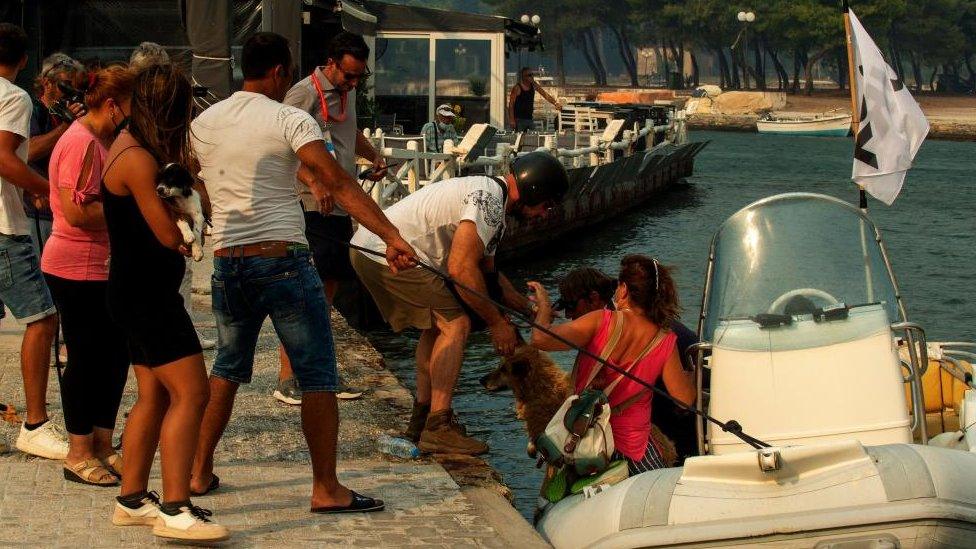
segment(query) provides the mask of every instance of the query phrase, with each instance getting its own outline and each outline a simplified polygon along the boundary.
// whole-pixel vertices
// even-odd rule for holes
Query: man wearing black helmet
[[[384,211],[387,216],[416,251],[420,260],[447,273],[460,284],[487,294],[487,279],[497,278],[506,305],[523,309],[530,305],[526,297],[514,289],[504,276],[496,273],[494,263],[495,252],[504,234],[506,213],[523,218],[543,218],[550,208],[561,200],[568,188],[567,173],[557,159],[545,152],[534,152],[516,158],[507,177],[467,176],[429,184]],[[488,451],[487,445],[467,435],[454,418],[451,402],[472,320],[465,307],[487,324],[495,350],[502,354],[511,354],[516,344],[516,330],[493,304],[459,288],[461,304],[444,282],[426,270],[414,269],[388,277],[372,256],[353,250],[350,257],[353,267],[373,297],[386,321],[398,332],[408,327],[420,329],[422,334],[416,350],[417,394],[407,434],[424,452],[478,454]],[[361,226],[352,239],[353,244],[382,253],[386,246],[374,235]]]

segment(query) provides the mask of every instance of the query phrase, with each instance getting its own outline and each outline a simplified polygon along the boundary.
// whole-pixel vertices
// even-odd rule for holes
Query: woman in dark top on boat
[[[623,258],[617,286],[613,299],[615,310],[595,310],[569,322],[551,327],[551,331],[620,367],[652,386],[661,377],[669,394],[684,403],[692,404],[696,398],[693,374],[683,369],[676,347],[676,336],[669,328],[679,311],[676,287],[668,269],[651,258],[639,255],[629,255]],[[627,458],[631,475],[653,469],[669,466],[662,457],[662,450],[651,436],[651,390],[582,354],[577,361],[572,377],[576,394],[589,387],[606,391],[613,410],[610,420],[616,451],[615,459]],[[537,282],[529,282],[535,293],[538,309],[536,322],[548,327],[552,320],[552,310],[546,290]],[[531,344],[538,349],[549,351],[569,350],[569,346],[534,328]]]
[[[170,209],[156,193],[156,179],[161,167],[169,163],[189,166],[189,127],[192,103],[192,88],[180,69],[169,64],[145,68],[136,76],[128,128],[120,133],[109,152],[103,179],[104,209],[111,246],[108,292],[109,311],[126,335],[138,386],[138,398],[129,415],[123,438],[123,486],[113,516],[114,525],[153,525],[156,536],[197,541],[214,541],[227,538],[227,529],[209,520],[210,512],[190,503],[190,469],[209,390],[200,344],[179,292],[187,251]],[[148,492],[148,477],[157,445],[161,448],[163,496],[162,503],[154,492]]]

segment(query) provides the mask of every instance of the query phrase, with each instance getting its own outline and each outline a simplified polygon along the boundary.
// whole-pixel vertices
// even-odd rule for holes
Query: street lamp
[[[745,47],[739,49],[743,71],[743,84],[747,90],[749,86],[748,67],[746,59],[746,50],[748,46],[747,34],[748,24],[753,23],[756,19],[756,14],[751,11],[739,11],[737,14],[737,20],[742,23],[742,29],[736,39],[731,48],[734,54],[736,49],[741,39]]]
[[[530,15],[526,14],[522,14],[520,17],[520,22],[527,25],[530,24],[537,27],[541,24],[541,17],[537,14]]]

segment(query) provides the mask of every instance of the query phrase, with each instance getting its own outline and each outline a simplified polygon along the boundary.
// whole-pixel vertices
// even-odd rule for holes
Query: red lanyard
[[[323,120],[327,123],[330,119],[340,123],[345,121],[347,116],[346,110],[347,94],[342,92],[340,95],[340,105],[341,111],[338,116],[330,117],[328,106],[324,93],[316,73],[318,69],[317,69],[312,72],[311,79],[313,84],[318,94],[323,115]]]

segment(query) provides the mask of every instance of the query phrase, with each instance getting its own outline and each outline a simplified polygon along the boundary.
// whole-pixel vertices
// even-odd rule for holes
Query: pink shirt
[[[42,255],[41,268],[44,273],[70,280],[91,281],[103,281],[108,279],[109,239],[107,229],[86,229],[72,226],[66,220],[61,204],[60,189],[72,189],[72,202],[81,205],[101,200],[101,172],[108,151],[83,124],[75,120],[60,138],[52,151],[49,167],[50,193],[50,205],[53,215],[53,228]],[[87,149],[92,142],[94,146],[90,173],[84,181],[79,182]]]
[[[610,406],[615,406],[641,392],[645,394],[618,414],[611,414],[610,421],[616,450],[625,456],[636,461],[644,457],[651,429],[651,401],[653,394],[649,389],[629,379],[622,379],[609,395]],[[658,345],[628,372],[654,386],[662,372],[668,358],[676,347],[677,335],[670,331]],[[601,325],[596,335],[585,348],[591,353],[600,356],[609,339],[611,322],[613,311],[605,310]],[[579,394],[596,363],[594,359],[581,355],[579,359],[575,390]],[[603,365],[590,387],[598,389],[608,386],[622,375]],[[629,364],[619,364],[623,369]]]

